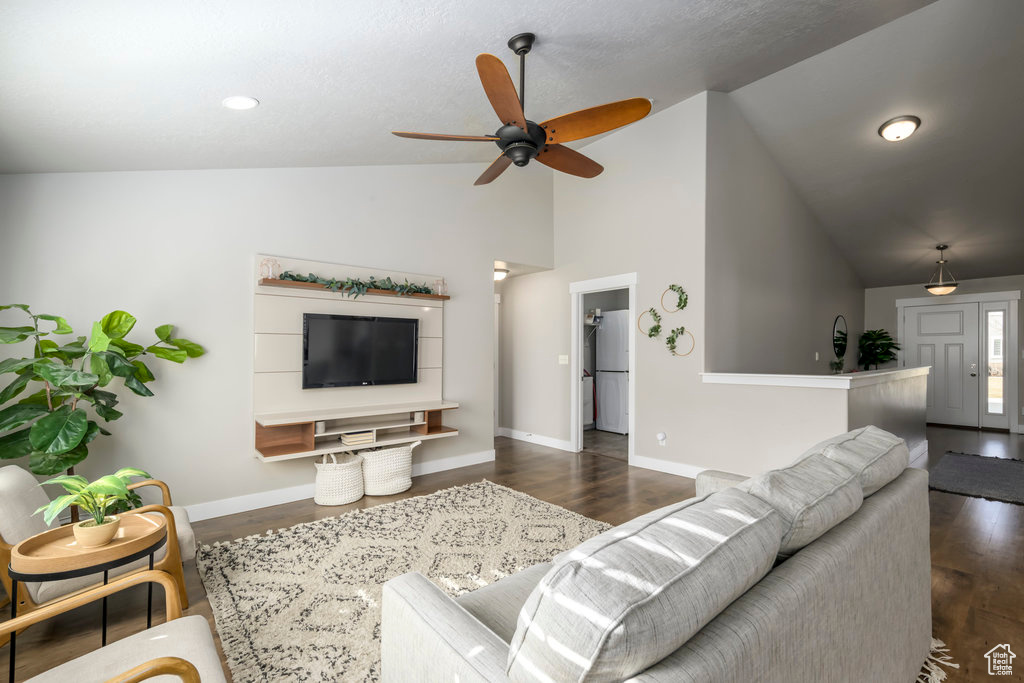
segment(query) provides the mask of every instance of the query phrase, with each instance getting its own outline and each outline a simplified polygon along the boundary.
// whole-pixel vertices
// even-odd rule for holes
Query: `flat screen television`
[[[412,383],[417,381],[418,319],[335,315],[305,313],[303,323],[303,389]]]

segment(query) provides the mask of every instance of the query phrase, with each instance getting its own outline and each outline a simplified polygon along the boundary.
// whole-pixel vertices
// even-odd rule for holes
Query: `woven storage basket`
[[[322,463],[315,463],[316,470],[314,502],[319,505],[331,506],[347,504],[358,500],[364,496],[361,468],[363,457],[349,453],[339,453],[337,457],[333,454],[324,454]],[[326,462],[329,456],[332,462]]]
[[[412,487],[411,474],[412,450],[422,442],[417,441],[409,445],[372,451],[364,451],[362,471],[363,475],[363,487],[366,495],[389,495],[402,492]]]

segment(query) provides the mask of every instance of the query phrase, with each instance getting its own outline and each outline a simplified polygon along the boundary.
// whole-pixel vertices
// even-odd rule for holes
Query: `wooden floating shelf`
[[[258,284],[261,286],[268,286],[294,288],[311,289],[330,292],[330,289],[321,284],[317,283],[295,281],[266,278],[261,278]],[[446,295],[418,293],[400,294],[392,290],[374,289],[368,289],[365,294],[372,295],[403,297],[426,299],[445,301],[450,300],[450,296]],[[345,296],[347,295],[340,290],[333,292]]]
[[[420,402],[307,412],[276,413],[256,415],[256,433],[255,454],[258,459],[267,462],[319,456],[324,454],[400,445],[417,441],[458,436],[458,429],[441,424],[442,412],[459,407],[457,403],[441,401]],[[373,441],[347,446],[342,440],[343,434],[373,431]],[[322,434],[315,434],[314,426],[317,421],[333,422]],[[346,422],[370,417],[376,419]]]

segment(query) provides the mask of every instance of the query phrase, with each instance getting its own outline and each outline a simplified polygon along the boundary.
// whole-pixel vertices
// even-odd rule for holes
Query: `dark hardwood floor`
[[[593,429],[584,431],[582,452],[590,454],[601,455],[614,458],[626,462],[628,458],[628,435],[626,435]]]
[[[950,672],[949,682],[988,680],[983,654],[999,642],[1024,651],[1024,507],[931,491],[934,634],[948,643],[961,670]],[[694,494],[693,480],[632,467],[612,458],[584,453],[576,455],[499,437],[495,462],[415,478],[411,490],[396,496],[365,498],[349,506],[319,507],[307,500],[196,523],[195,529],[200,542],[208,544],[267,531],[486,478],[613,525]],[[18,681],[99,647],[99,604],[87,606],[26,630],[18,639]],[[946,450],[1024,458],[1024,436],[939,428],[929,428],[929,455],[924,466],[936,463]],[[119,639],[144,628],[145,590],[134,588],[110,600],[110,641]],[[185,613],[204,615],[213,626],[212,614],[193,562],[185,566],[192,606]],[[0,647],[0,672],[6,672],[9,646]],[[1024,659],[1016,676],[1002,680],[1024,680]],[[155,607],[155,622],[162,621],[162,607]]]

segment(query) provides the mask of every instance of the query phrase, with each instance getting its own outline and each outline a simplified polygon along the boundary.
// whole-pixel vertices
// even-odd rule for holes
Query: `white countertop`
[[[718,384],[774,386],[837,389],[848,389],[901,380],[929,374],[931,366],[909,368],[899,368],[826,375],[736,373],[700,373],[703,383]]]

